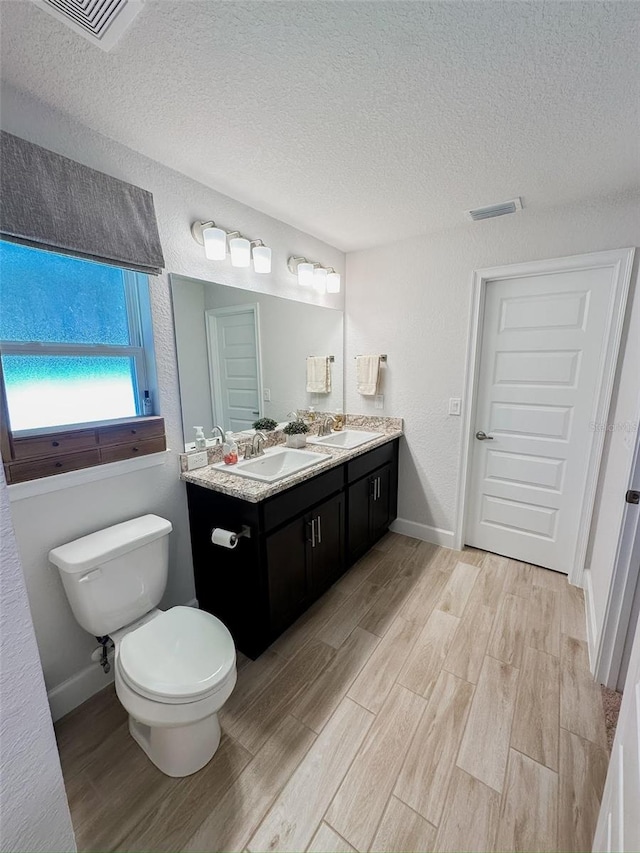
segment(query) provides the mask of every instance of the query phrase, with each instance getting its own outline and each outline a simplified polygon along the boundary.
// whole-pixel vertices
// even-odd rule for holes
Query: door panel
[[[567,573],[575,553],[593,434],[593,421],[603,366],[609,315],[616,291],[613,266],[489,281],[486,287],[474,432],[482,430],[492,439],[473,441],[466,544]]]
[[[339,494],[312,511],[311,516],[316,520],[315,535],[315,546],[312,550],[312,580],[314,595],[319,594],[328,588],[342,573],[344,565],[344,541],[345,531],[344,508],[344,494]]]
[[[295,519],[296,520],[266,538],[270,614],[272,630],[277,633],[293,621],[305,607],[311,593],[311,586],[309,530],[309,517]]]

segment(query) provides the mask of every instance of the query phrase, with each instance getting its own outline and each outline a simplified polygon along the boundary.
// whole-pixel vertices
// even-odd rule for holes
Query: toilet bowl
[[[155,515],[146,515],[99,531],[52,550],[48,558],[58,568],[68,600],[78,623],[102,642],[110,637],[115,647],[115,683],[117,696],[129,715],[129,732],[153,763],[165,774],[179,778],[194,773],[207,764],[216,752],[220,739],[219,711],[232,692],[236,682],[236,658],[233,640],[226,626],[210,613],[186,606],[177,606],[164,611],[156,609],[166,586],[169,559],[168,536],[172,529],[170,522]]]
[[[118,698],[129,715],[129,732],[154,764],[166,775],[180,777],[195,773],[209,762],[218,748],[221,733],[217,714],[232,693],[236,682],[236,657],[232,638],[223,623],[210,613],[187,607],[175,607],[165,611],[154,611],[138,625],[111,634],[115,647],[115,685]]]

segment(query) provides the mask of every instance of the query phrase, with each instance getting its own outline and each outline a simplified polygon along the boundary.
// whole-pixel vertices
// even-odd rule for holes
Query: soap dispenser
[[[203,426],[195,426],[194,429],[196,434],[195,437],[195,442],[196,450],[200,451],[206,449],[206,438],[204,434]]]
[[[223,447],[223,460],[225,464],[230,465],[236,464],[238,461],[238,447],[233,437],[233,433],[229,431],[226,435],[225,441]]]

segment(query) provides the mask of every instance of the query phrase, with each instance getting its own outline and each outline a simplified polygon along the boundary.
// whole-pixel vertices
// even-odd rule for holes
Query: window
[[[147,275],[0,240],[0,343],[9,425],[14,435],[32,431],[99,422],[151,414],[150,384],[154,371]]]

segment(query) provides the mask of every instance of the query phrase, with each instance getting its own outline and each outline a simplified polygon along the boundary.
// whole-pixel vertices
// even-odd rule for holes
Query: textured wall
[[[0,634],[0,762],[2,769],[0,777],[0,850],[5,851],[75,851],[76,847],[65,792],[57,749],[20,561],[17,551],[10,513],[4,473],[0,470],[0,620],[2,627]]]
[[[405,417],[406,441],[401,454],[399,517],[427,526],[452,531],[455,525],[456,486],[458,477],[461,418],[447,415],[449,397],[462,395],[473,269],[640,244],[640,200],[636,194],[547,211],[531,210],[348,255],[348,288],[346,306],[346,393],[348,410],[375,414],[372,398],[364,398],[356,393],[353,356],[359,353],[389,353],[388,366],[383,370],[384,414]]]
[[[176,454],[183,444],[169,279],[167,274],[151,280],[151,295],[161,414],[165,417],[171,457],[165,465],[12,503],[12,512],[47,686],[50,691],[63,683],[62,692],[81,700],[95,690],[95,666],[88,660],[96,642],[76,624],[56,572],[48,565],[47,554],[51,548],[100,528],[151,511],[172,520],[170,575],[164,606],[186,602],[195,597],[184,485],[179,481]],[[153,192],[167,271],[241,287],[276,293],[341,308],[344,294],[320,296],[297,289],[296,279],[285,269],[288,254],[306,255],[344,272],[344,255],[314,238],[209,189],[75,123],[41,103],[6,87],[3,91],[1,120],[3,129]],[[193,240],[189,231],[191,221],[209,217],[263,241],[273,249],[273,274],[256,276],[250,270],[233,268],[229,262],[207,262],[202,249]]]

